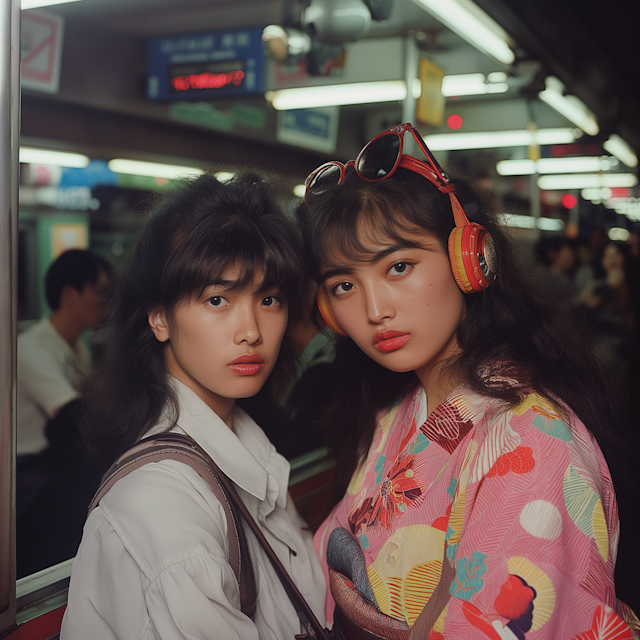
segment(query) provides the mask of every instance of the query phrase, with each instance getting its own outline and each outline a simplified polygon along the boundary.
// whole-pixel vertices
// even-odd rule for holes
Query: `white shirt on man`
[[[90,365],[90,352],[80,339],[72,346],[63,338],[50,321],[49,317],[45,317],[18,336],[17,351],[17,455],[40,453],[47,445],[45,430],[46,422],[53,417],[56,410],[79,396],[77,388],[81,380],[88,372]]]
[[[92,512],[85,525],[83,539],[73,565],[68,602],[61,632],[61,640],[113,640],[117,639],[156,640],[202,639],[281,640],[301,632],[298,618],[266,554],[251,532],[246,532],[258,590],[257,610],[253,621],[241,613],[238,583],[228,561],[227,526],[223,509],[204,480],[193,469],[177,461],[165,460],[138,468],[116,483]],[[201,445],[236,486],[241,498],[320,621],[324,623],[326,584],[310,535],[288,494],[289,465],[248,415],[236,406],[232,431],[192,390],[174,379],[181,412],[173,432],[189,434]],[[166,430],[169,423],[165,418],[146,435]]]

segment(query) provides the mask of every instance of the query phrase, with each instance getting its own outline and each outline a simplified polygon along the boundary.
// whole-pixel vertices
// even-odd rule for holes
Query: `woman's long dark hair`
[[[455,179],[456,192],[470,221],[483,225],[493,236],[498,260],[498,278],[486,291],[465,296],[466,314],[457,331],[460,354],[447,361],[446,366],[469,388],[487,396],[504,400],[507,406],[514,406],[532,389],[554,402],[559,399],[572,409],[596,437],[605,452],[615,450],[621,415],[620,397],[605,362],[594,356],[586,326],[566,301],[553,299],[526,276],[503,229],[466,182]],[[362,220],[371,221],[366,230],[375,229],[376,237],[396,239],[405,243],[409,234],[418,227],[436,236],[446,253],[448,237],[454,225],[450,200],[425,179],[413,172],[399,168],[391,178],[372,183],[359,179],[353,170],[348,171],[345,183],[302,205],[297,212],[303,235],[303,244],[311,273],[321,283],[321,266],[331,264],[332,256],[368,256],[357,233]],[[329,439],[337,459],[336,500],[343,495],[352,473],[371,445],[377,413],[398,399],[401,394],[417,384],[416,374],[391,372],[365,355],[349,337],[339,337],[337,341],[333,395],[330,399],[325,422],[330,430]]]
[[[134,444],[168,409],[175,422],[178,416],[177,400],[168,381],[162,343],[157,341],[148,323],[148,311],[160,306],[170,313],[178,305],[201,295],[209,284],[220,277],[228,266],[239,265],[240,274],[234,286],[238,288],[251,285],[258,270],[262,269],[264,290],[276,286],[288,303],[289,317],[294,319],[298,316],[304,277],[298,236],[295,227],[280,210],[268,184],[257,174],[244,172],[225,184],[207,173],[194,180],[186,180],[161,197],[153,209],[135,245],[127,267],[118,279],[108,315],[104,354],[82,387],[82,421],[83,437],[91,453],[111,460]],[[293,349],[286,335],[273,376],[284,375],[293,362]]]

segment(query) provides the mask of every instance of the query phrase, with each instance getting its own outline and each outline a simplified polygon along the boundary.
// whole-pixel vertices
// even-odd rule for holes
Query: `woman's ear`
[[[154,308],[148,311],[148,322],[157,340],[161,342],[165,342],[169,340],[170,336],[169,333],[169,329],[164,309],[160,308]]]

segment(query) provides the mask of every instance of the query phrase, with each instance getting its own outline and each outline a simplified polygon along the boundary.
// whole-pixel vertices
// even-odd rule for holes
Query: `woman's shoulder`
[[[90,518],[102,519],[118,536],[126,549],[136,557],[144,572],[152,575],[159,566],[205,552],[226,556],[226,519],[222,507],[199,474],[188,465],[172,460],[161,460],[138,468],[119,480],[104,496]]]

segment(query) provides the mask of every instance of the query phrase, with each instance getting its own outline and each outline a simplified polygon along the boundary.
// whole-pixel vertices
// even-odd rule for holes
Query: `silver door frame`
[[[0,634],[16,625],[15,509],[15,388],[16,354],[17,298],[16,291],[19,160],[20,68],[20,0],[0,0],[0,136],[0,305]]]

